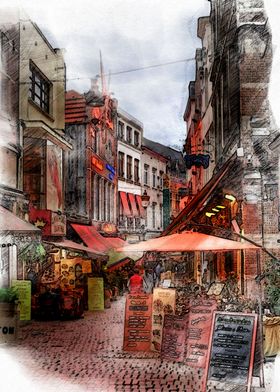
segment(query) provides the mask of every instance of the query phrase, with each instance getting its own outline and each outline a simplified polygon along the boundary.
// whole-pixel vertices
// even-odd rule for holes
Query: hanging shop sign
[[[222,388],[222,383],[231,383],[235,385],[241,385],[246,387],[247,392],[251,391],[251,381],[253,369],[254,356],[257,327],[257,314],[239,313],[215,312],[211,332],[211,350],[209,350],[207,365],[207,385],[214,385],[219,382],[219,388]]]
[[[126,300],[125,317],[124,336],[123,349],[126,351],[147,351],[150,349],[151,341],[151,324],[152,302],[152,294],[146,294],[132,294],[128,295]]]
[[[88,310],[91,311],[104,310],[104,283],[103,278],[95,277],[91,278],[88,278]]]
[[[183,362],[184,358],[185,349],[186,329],[188,316],[169,315],[165,315],[164,318],[163,333],[161,349],[161,357],[166,360],[169,360],[179,362]]]
[[[51,211],[51,235],[56,236],[61,236],[66,235],[66,215],[60,214],[53,211]]]
[[[185,162],[186,166],[187,169],[191,169],[192,166],[198,167],[196,168],[202,167],[206,170],[209,166],[210,160],[210,155],[208,154],[186,154],[184,157]]]
[[[211,299],[196,298],[190,300],[190,307],[188,327],[187,341],[186,350],[186,356],[185,361],[188,366],[204,368],[206,364],[207,355],[209,348],[210,334],[213,314],[217,307],[216,301]]]
[[[151,347],[152,351],[156,351],[161,352],[162,336],[164,317],[166,315],[170,315],[175,313],[175,303],[176,293],[175,289],[169,289],[155,288],[153,294],[153,299],[152,322],[152,338]]]
[[[29,219],[30,223],[31,223],[37,227],[42,230],[42,236],[61,236],[66,235],[66,215],[60,213],[45,209],[46,210],[39,210],[32,208],[29,213]]]

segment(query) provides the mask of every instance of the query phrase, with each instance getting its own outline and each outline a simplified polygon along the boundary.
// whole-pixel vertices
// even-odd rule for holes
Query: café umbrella
[[[262,248],[248,242],[235,241],[219,237],[191,231],[185,231],[185,232],[173,234],[144,241],[134,244],[124,246],[117,251],[128,252],[144,251],[167,252],[177,252],[200,251],[210,251],[217,252],[239,250],[257,250]]]

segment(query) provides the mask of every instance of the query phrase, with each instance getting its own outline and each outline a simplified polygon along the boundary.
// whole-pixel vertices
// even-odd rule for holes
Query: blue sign
[[[114,176],[115,174],[115,170],[111,165],[107,164],[106,165],[106,169],[110,171]]]

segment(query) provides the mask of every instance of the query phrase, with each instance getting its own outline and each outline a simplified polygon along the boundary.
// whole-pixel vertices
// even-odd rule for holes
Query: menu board
[[[152,339],[151,350],[161,352],[162,335],[164,316],[176,313],[175,312],[175,305],[176,293],[175,289],[171,289],[155,288],[153,294],[153,299],[152,322]]]
[[[152,300],[152,294],[129,294],[126,299],[125,319],[124,334],[124,338],[123,349],[126,351],[149,351],[151,342],[151,322]]]
[[[31,281],[27,280],[12,280],[12,286],[16,288],[19,296],[19,304],[20,316],[20,320],[28,321],[31,320]]]
[[[91,278],[88,278],[88,310],[91,311],[100,310],[104,310],[104,285],[103,278],[95,277]]]
[[[64,289],[74,289],[75,287],[75,264],[76,260],[77,259],[74,258],[70,259],[61,259],[61,288]]]
[[[210,336],[212,321],[213,314],[217,307],[217,302],[213,299],[198,298],[190,300],[190,307],[188,327],[187,341],[186,348],[186,356],[185,361],[188,366],[205,368],[206,363],[207,355],[209,348]]]
[[[164,318],[163,333],[161,349],[161,357],[164,359],[178,362],[182,362],[184,359],[185,346],[186,332],[186,328],[187,316],[169,315],[165,315]]]
[[[237,313],[215,312],[211,334],[211,350],[208,361],[208,380],[231,383],[241,385],[246,385],[249,392],[251,380],[252,375],[257,325],[257,314]]]

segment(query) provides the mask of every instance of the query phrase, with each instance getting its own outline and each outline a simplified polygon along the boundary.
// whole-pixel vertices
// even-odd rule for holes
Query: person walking
[[[135,268],[134,273],[130,278],[128,282],[128,286],[129,292],[130,294],[141,293],[143,292],[143,279],[140,275],[139,272],[140,271],[136,269]]]

